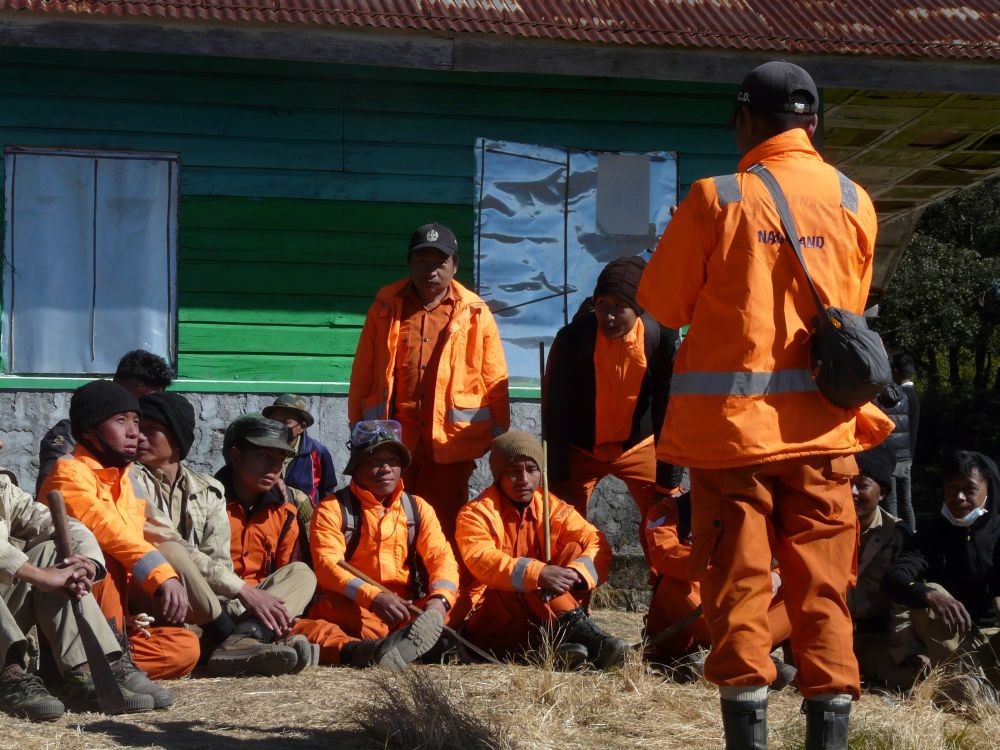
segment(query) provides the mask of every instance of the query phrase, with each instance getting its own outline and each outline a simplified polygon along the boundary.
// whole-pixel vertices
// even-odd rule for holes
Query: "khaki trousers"
[[[1000,628],[975,628],[965,636],[961,636],[945,627],[930,608],[910,609],[911,622],[917,636],[925,646],[927,655],[934,666],[948,663],[960,668],[981,668],[994,687],[1000,687]],[[927,583],[930,587],[945,594],[949,593],[937,583]]]
[[[283,600],[286,608],[293,618],[300,616],[306,611],[312,601],[317,585],[315,573],[303,562],[293,562],[280,568],[274,573],[261,581],[257,587]],[[227,611],[235,620],[246,611],[243,605],[237,598],[223,603]]]
[[[25,581],[15,580],[8,584],[0,584],[0,650],[5,660],[9,657],[24,666],[25,662],[26,632],[35,624],[49,644],[59,669],[63,672],[88,662],[69,600],[60,592],[41,592]],[[85,618],[111,661],[120,657],[121,648],[93,596],[88,595],[81,602]],[[38,567],[54,567],[59,560],[54,543],[49,540],[26,551],[30,563]]]

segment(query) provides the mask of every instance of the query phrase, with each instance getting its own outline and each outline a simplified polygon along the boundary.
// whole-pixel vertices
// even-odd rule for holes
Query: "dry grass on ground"
[[[272,750],[412,748],[478,750],[593,748],[715,749],[722,746],[715,690],[704,684],[676,685],[646,671],[635,662],[619,672],[604,674],[563,674],[540,668],[509,666],[420,667],[398,676],[336,668],[314,668],[296,676],[276,678],[183,680],[173,684],[178,703],[168,711],[118,718],[95,714],[69,714],[53,724],[32,724],[0,715],[0,748],[22,750],[89,750],[121,748]],[[870,694],[855,707],[851,747],[861,750],[985,749],[996,747],[1000,731],[1000,711],[982,711],[964,716],[932,709],[926,689],[908,701],[892,705]],[[800,748],[804,724],[798,695],[788,691],[771,696],[771,748]],[[602,612],[597,617],[607,629],[634,641],[638,633],[640,617],[634,614]],[[399,731],[415,724],[419,735],[434,742],[420,742],[402,735],[373,737],[363,726]],[[464,709],[460,717],[449,717],[449,706]]]

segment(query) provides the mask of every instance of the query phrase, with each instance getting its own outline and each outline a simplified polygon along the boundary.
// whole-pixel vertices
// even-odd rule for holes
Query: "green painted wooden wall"
[[[462,248],[473,247],[475,140],[481,137],[586,149],[678,151],[681,193],[698,177],[733,170],[737,158],[731,135],[724,128],[732,96],[730,87],[609,79],[472,74],[219,59],[0,49],[0,144],[173,151],[181,153],[178,295],[178,375],[194,390],[240,389],[277,390],[274,380],[304,392],[340,392],[347,380],[359,327],[376,288],[402,276],[409,232],[426,221],[443,221],[455,230]],[[460,275],[470,283],[470,252]]]

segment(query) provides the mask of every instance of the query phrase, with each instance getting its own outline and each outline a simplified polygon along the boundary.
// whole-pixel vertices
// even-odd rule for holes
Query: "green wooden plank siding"
[[[681,193],[698,177],[733,170],[737,158],[731,135],[723,129],[733,93],[729,87],[610,79],[456,73],[257,61],[0,48],[0,143],[6,145],[148,150],[180,153],[178,371],[194,390],[260,388],[263,382],[297,385],[306,393],[344,390],[359,327],[376,288],[402,276],[409,233],[420,223],[439,220],[455,229],[462,249],[460,279],[471,284],[475,154],[477,137],[589,149],[678,151]],[[0,379],[0,387],[16,387],[11,380]]]

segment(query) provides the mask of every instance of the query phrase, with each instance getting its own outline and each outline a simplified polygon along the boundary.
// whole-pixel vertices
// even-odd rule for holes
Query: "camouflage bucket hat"
[[[283,394],[276,398],[272,405],[265,407],[262,411],[264,417],[270,418],[274,411],[278,409],[285,409],[298,415],[301,420],[305,422],[307,428],[313,425],[315,420],[307,408],[307,404],[304,398],[298,395],[289,393]]]
[[[265,417],[259,414],[250,414],[237,418],[227,428],[224,435],[223,452],[227,453],[230,448],[243,440],[255,446],[284,450],[289,456],[294,455],[294,451],[290,445],[290,434],[288,428],[282,423]]]

